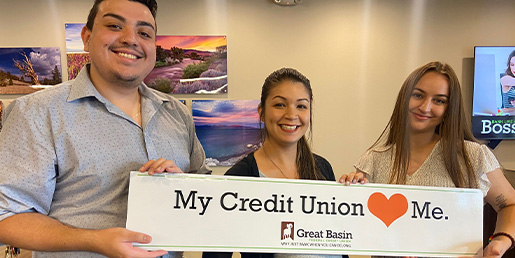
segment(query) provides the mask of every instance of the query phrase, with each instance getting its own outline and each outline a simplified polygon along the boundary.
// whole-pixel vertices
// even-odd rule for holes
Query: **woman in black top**
[[[224,175],[298,179],[323,180],[335,181],[332,168],[328,161],[312,152],[308,141],[312,132],[312,91],[309,80],[297,70],[290,68],[282,68],[270,74],[266,79],[262,88],[261,99],[258,109],[260,120],[264,125],[262,129],[262,144],[260,148],[244,158],[227,171]],[[255,257],[332,257],[342,258],[342,255],[284,254],[258,253],[242,253],[242,258]],[[233,255],[229,252],[203,252],[203,258],[227,258]],[[309,129],[309,137],[305,136]]]

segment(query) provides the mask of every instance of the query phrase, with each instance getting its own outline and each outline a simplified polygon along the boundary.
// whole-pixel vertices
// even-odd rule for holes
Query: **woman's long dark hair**
[[[298,82],[303,84],[309,96],[311,104],[313,100],[313,95],[309,79],[293,68],[282,68],[273,72],[266,78],[262,88],[260,106],[261,107],[260,120],[264,122],[264,117],[266,106],[265,104],[271,90],[276,86],[285,81]],[[311,141],[312,129],[312,105],[310,105],[310,115],[309,136],[307,140],[304,134],[297,143],[297,151],[296,160],[298,175],[300,179],[309,179],[320,180],[325,178],[319,170],[315,163],[314,157],[310,147],[310,141],[308,144],[308,139]],[[261,129],[261,139],[264,143],[267,134],[266,126]]]
[[[515,50],[513,50],[510,54],[507,61],[507,68],[505,72],[506,75],[511,75],[509,76],[515,77],[515,76],[511,70],[510,65],[511,60],[515,55]]]

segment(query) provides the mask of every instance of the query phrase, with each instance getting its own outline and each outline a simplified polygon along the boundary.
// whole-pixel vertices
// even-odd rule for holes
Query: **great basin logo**
[[[332,240],[341,239],[353,239],[352,233],[344,231],[338,232],[340,231],[335,231],[327,229],[325,230],[309,230],[301,228],[295,230],[295,223],[292,221],[281,221],[281,241],[293,241],[295,238],[300,239],[334,239]]]
[[[286,239],[294,240],[294,222],[290,221],[282,221],[281,224],[281,240],[288,240]]]

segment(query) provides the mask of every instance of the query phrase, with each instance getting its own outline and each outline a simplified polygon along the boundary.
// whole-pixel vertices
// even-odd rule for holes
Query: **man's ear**
[[[85,25],[82,29],[81,33],[81,37],[84,45],[84,51],[89,52],[89,42],[91,35],[91,30],[89,30]]]

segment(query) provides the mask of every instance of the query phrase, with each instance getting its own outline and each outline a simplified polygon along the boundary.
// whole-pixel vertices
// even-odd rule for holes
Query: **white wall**
[[[515,8],[512,0],[305,0],[301,5],[293,7],[283,7],[273,4],[271,0],[160,0],[157,21],[159,35],[228,35],[228,57],[229,91],[228,95],[210,97],[225,99],[257,99],[264,79],[269,73],[278,68],[287,66],[296,68],[310,78],[314,91],[314,150],[331,161],[337,176],[352,169],[353,162],[381,133],[391,114],[398,89],[409,72],[427,62],[435,60],[446,62],[453,66],[461,80],[469,110],[471,105],[473,70],[473,45],[515,45],[515,37],[513,33]],[[80,23],[85,21],[93,0],[0,0],[0,47],[60,47],[63,52],[63,67],[65,67],[65,48],[64,23]],[[515,170],[515,141],[503,141],[494,151],[498,158],[505,167]],[[18,96],[4,94],[0,99],[11,99]],[[216,173],[223,173],[226,168],[216,168]],[[196,96],[189,95],[181,99],[190,100]]]
[[[271,0],[160,0],[157,21],[159,35],[228,35],[228,57],[229,95],[211,97],[225,99],[258,99],[263,79],[275,69],[286,66],[295,67],[310,78],[314,91],[314,150],[331,161],[337,176],[353,169],[352,164],[366,148],[371,145],[382,131],[391,114],[398,89],[409,72],[426,62],[438,60],[452,64],[461,80],[469,108],[471,104],[473,71],[473,45],[515,45],[515,38],[512,32],[515,7],[510,0],[331,0],[306,0],[300,5],[293,7],[284,7],[273,4]],[[0,47],[23,47],[27,46],[60,47],[63,52],[63,68],[65,64],[64,23],[85,22],[93,0],[19,0],[0,2]],[[515,141],[503,141],[495,150],[496,155],[505,167],[515,170],[515,160],[511,158],[515,148]],[[17,96],[3,95],[0,99],[11,99]],[[188,95],[182,99],[190,100],[196,96]],[[217,168],[215,172],[222,173],[225,168]]]

